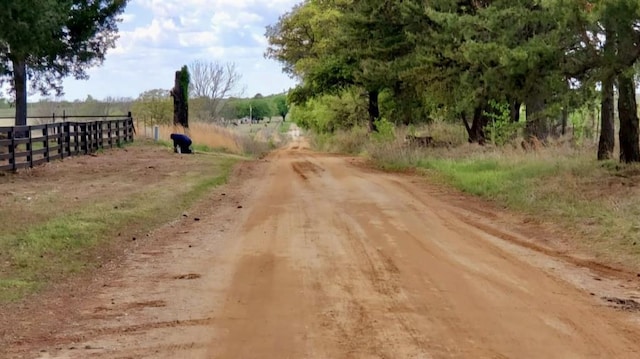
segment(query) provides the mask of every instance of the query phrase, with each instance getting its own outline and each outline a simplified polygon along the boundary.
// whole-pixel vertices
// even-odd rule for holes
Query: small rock
[[[239,209],[244,207],[242,205],[238,205],[237,208]]]
[[[226,196],[226,193],[223,193],[220,195],[225,196]]]
[[[591,292],[590,294],[591,296],[595,296],[595,293]]]
[[[118,206],[114,206],[114,209],[118,209]]]
[[[188,214],[187,213],[183,213],[182,216],[184,217],[188,217]]]
[[[189,248],[192,248],[192,245],[188,245]]]
[[[196,217],[195,216],[194,221],[200,221],[200,218]]]
[[[136,237],[134,237],[133,236],[132,241],[136,241]]]

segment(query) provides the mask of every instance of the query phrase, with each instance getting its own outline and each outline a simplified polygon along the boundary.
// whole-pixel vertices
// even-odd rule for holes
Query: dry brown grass
[[[196,150],[215,150],[261,158],[274,148],[273,142],[263,139],[251,134],[236,132],[230,129],[213,124],[198,122],[193,122],[187,130],[181,126],[165,125],[159,126],[159,139],[162,141],[170,141],[170,133],[183,133],[188,135],[193,141],[193,148]],[[141,126],[136,128],[137,135],[142,137],[153,138],[153,128],[145,128]]]
[[[236,153],[242,152],[242,148],[238,143],[238,135],[227,129],[216,125],[198,122],[193,122],[187,130],[183,126],[163,125],[159,125],[159,139],[169,141],[171,133],[181,133],[186,134],[192,139],[194,146],[200,145],[213,149],[224,149],[229,152]],[[153,137],[153,129],[136,128],[139,136]]]

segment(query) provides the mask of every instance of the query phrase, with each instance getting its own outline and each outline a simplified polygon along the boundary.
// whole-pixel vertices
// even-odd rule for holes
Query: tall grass
[[[181,126],[165,125],[159,125],[159,138],[163,141],[170,141],[170,133],[185,133],[193,140],[193,148],[197,151],[216,151],[247,155],[260,158],[267,154],[274,147],[273,143],[260,140],[249,134],[240,133],[224,127],[209,123],[197,122],[193,122],[187,130]],[[136,127],[138,136],[153,137],[153,128]]]

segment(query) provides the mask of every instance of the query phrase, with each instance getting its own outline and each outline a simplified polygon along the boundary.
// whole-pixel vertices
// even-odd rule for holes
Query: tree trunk
[[[379,92],[376,90],[368,92],[368,99],[369,129],[370,132],[377,132],[378,130],[375,121],[377,121],[379,117],[379,106],[378,102]]]
[[[26,66],[26,62],[23,60],[12,59],[13,71],[14,79],[15,101],[16,112],[15,113],[15,126],[27,126],[27,85]]]
[[[602,87],[601,114],[601,127],[598,150],[598,160],[607,160],[613,158],[614,144],[615,139],[614,118],[614,82],[612,76],[608,76],[603,82]]]
[[[564,136],[566,135],[566,131],[568,120],[569,115],[568,110],[568,106],[566,105],[564,105],[562,109],[561,129],[561,135]]]
[[[510,112],[510,118],[511,122],[515,123],[519,122],[520,118],[520,116],[521,102],[517,100],[511,99],[509,100]]]
[[[635,85],[633,75],[628,75],[623,73],[618,76],[618,86],[619,90],[618,109],[620,124],[619,138],[620,144],[620,161],[625,163],[636,162],[640,162],[639,128],[639,121],[637,113],[637,107],[635,93]]]
[[[486,140],[485,135],[484,128],[488,122],[488,118],[484,114],[484,108],[479,106],[475,108],[472,123],[470,126],[464,114],[462,116],[463,121],[468,134],[468,143],[477,143],[484,146]]]
[[[174,87],[171,91],[171,95],[174,101],[174,119],[173,121],[174,125],[180,125],[184,127],[184,128],[188,128],[188,104],[187,99],[185,95],[187,90],[184,87],[180,80],[181,80],[181,71],[176,71],[175,76],[175,80]]]
[[[541,141],[545,141],[549,134],[549,128],[547,116],[544,114],[545,106],[546,108],[544,99],[540,93],[534,93],[526,100],[526,113],[527,119],[525,131],[527,138],[535,137]]]

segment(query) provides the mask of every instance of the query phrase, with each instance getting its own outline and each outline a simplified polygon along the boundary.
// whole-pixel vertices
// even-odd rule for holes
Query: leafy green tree
[[[0,15],[0,78],[11,83],[14,92],[16,108],[15,125],[26,125],[27,109],[27,79],[30,80],[32,88],[46,95],[53,89],[58,95],[62,93],[62,79],[69,75],[79,78],[87,78],[86,68],[102,63],[108,49],[114,47],[117,31],[117,16],[123,12],[128,0],[104,0],[98,1],[76,0],[5,0],[2,5],[2,15]]]
[[[274,101],[274,106],[278,115],[282,117],[282,118],[284,122],[289,111],[289,106],[287,102],[287,99],[285,95],[279,95],[275,97],[274,96],[273,103]]]
[[[132,110],[134,117],[141,119],[147,123],[152,124],[170,124],[173,118],[173,104],[168,90],[160,89],[153,89],[142,92],[132,105]]]
[[[269,101],[265,99],[251,99],[238,102],[236,106],[237,116],[238,118],[247,117],[251,117],[252,120],[256,121],[260,121],[265,118],[273,116],[274,112],[273,108],[270,105]]]

